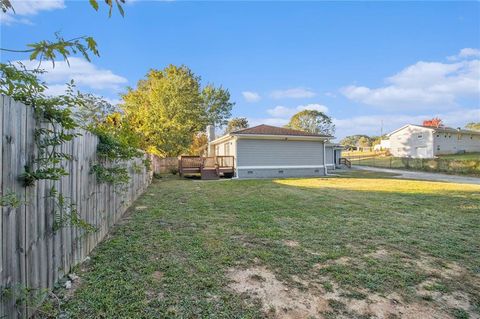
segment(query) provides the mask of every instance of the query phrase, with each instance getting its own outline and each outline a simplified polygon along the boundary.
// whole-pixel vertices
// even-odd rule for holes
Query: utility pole
[[[380,135],[382,138],[383,134],[383,118],[381,121],[381,133]]]

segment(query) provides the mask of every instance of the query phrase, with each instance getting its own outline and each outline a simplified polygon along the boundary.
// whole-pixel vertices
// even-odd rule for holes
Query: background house
[[[210,139],[209,145],[208,156],[234,156],[235,161],[236,177],[243,178],[284,177],[315,176],[327,175],[327,169],[335,169],[341,156],[341,146],[328,142],[333,136],[315,134],[296,130],[266,125],[258,125],[258,126],[235,131],[214,140],[214,131],[210,129],[208,135]]]
[[[389,150],[390,148],[390,140],[388,139],[382,139],[379,144],[377,144],[373,147],[374,151],[378,151]]]
[[[432,127],[408,124],[388,134],[390,145],[389,151],[395,157],[432,158],[438,155],[452,154],[470,152],[480,152],[480,132],[460,129],[456,129],[448,127]]]

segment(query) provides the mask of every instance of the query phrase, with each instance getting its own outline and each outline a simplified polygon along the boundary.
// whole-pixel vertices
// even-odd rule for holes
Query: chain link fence
[[[367,166],[397,169],[406,169],[423,171],[449,173],[467,175],[480,176],[480,160],[458,160],[438,158],[433,159],[415,158],[411,158],[407,157],[403,158],[388,156],[356,155],[344,156],[351,161],[352,165]]]

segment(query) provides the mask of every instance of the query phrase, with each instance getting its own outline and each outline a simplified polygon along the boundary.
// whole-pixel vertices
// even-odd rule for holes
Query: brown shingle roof
[[[303,136],[324,137],[331,137],[328,135],[318,134],[306,132],[298,130],[291,129],[278,127],[262,124],[257,126],[256,126],[231,132],[231,134],[241,134],[264,135],[278,135],[299,136]]]

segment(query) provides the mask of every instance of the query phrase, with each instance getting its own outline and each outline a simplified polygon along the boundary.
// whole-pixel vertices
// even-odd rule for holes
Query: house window
[[[423,139],[423,134],[418,134],[417,137],[419,139]]]
[[[440,145],[437,145],[437,151],[440,151]]]
[[[437,134],[436,137],[439,137],[441,135]]]
[[[283,170],[279,170],[278,173],[283,174],[285,172]]]
[[[224,146],[224,155],[230,155],[230,150],[229,152],[230,148],[230,144],[229,143],[225,143]]]

